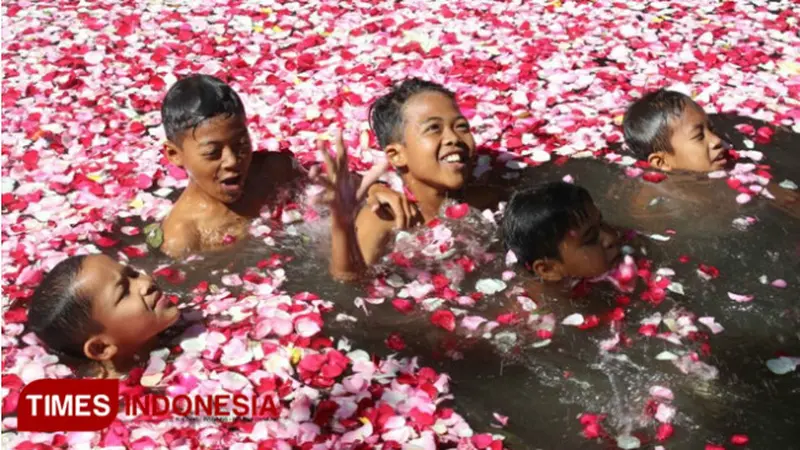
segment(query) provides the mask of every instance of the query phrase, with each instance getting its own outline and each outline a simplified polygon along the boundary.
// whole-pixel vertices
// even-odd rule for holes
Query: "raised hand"
[[[422,221],[422,217],[415,205],[408,200],[406,196],[377,181],[389,168],[388,161],[376,163],[362,178],[356,190],[355,186],[359,176],[348,171],[348,157],[340,131],[336,144],[337,154],[334,162],[323,140],[317,143],[326,165],[326,175],[321,175],[319,168],[313,168],[309,174],[310,178],[326,187],[327,191],[321,200],[330,205],[337,220],[354,220],[358,207],[366,196],[366,204],[375,214],[389,220],[393,220],[395,228],[406,229],[417,223]]]
[[[342,132],[340,131],[336,140],[336,159],[333,160],[324,141],[319,141],[318,146],[326,166],[326,172],[327,178],[316,176],[316,181],[324,185],[328,191],[325,200],[330,206],[334,219],[343,224],[348,224],[353,222],[358,211],[360,201],[356,178],[349,170],[347,152],[343,140]]]

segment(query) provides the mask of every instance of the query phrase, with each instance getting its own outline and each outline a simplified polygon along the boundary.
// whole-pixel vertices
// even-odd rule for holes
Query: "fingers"
[[[307,177],[312,180],[316,180],[320,175],[322,169],[320,164],[314,164],[307,172]]]
[[[397,196],[393,196],[388,202],[389,206],[392,211],[395,218],[395,224],[396,228],[401,229],[405,229],[406,227],[407,217],[405,209],[403,207],[401,197]]]
[[[357,192],[357,196],[360,200],[367,193],[369,189],[386,171],[388,167],[388,162],[380,163],[373,165],[371,169],[365,174],[359,187]]]
[[[415,209],[409,200],[404,196],[402,198],[402,205],[404,209],[405,213],[405,228],[410,228],[414,220],[415,213]]]
[[[376,213],[382,206],[388,206],[394,217],[394,224],[397,229],[409,229],[414,222],[416,214],[416,209],[412,203],[405,197],[395,192],[392,191],[388,192],[379,192],[375,193],[371,201],[371,210]]]
[[[347,162],[348,158],[346,149],[343,138],[343,131],[340,129],[337,136],[336,143],[336,152],[337,156],[338,168],[340,171],[347,170],[348,166]]]
[[[326,166],[326,171],[330,179],[335,179],[337,169],[334,164],[328,151],[327,146],[325,142],[320,140],[317,144],[318,149],[323,157],[323,160]]]

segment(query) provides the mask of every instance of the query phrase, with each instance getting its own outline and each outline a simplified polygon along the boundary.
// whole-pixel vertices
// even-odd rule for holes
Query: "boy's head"
[[[593,278],[608,272],[621,254],[618,237],[615,231],[604,223],[600,213],[586,189],[564,182],[557,182],[516,192],[512,197],[504,211],[503,230],[506,247],[514,252],[519,262],[546,281],[557,281],[567,278]]]
[[[652,166],[665,171],[676,170],[684,170],[706,172],[722,169],[726,163],[726,155],[722,141],[714,132],[707,115],[700,106],[689,97],[680,93],[661,89],[657,91],[649,93],[631,105],[626,112],[623,121],[625,141],[637,158],[648,161]]]
[[[200,189],[213,198],[225,203],[230,203],[241,197],[252,156],[252,148],[246,122],[246,115],[242,101],[233,89],[222,81],[209,75],[195,74],[178,81],[170,88],[165,97],[161,108],[162,121],[167,139],[166,152],[170,162],[186,170],[190,178]]]
[[[180,315],[177,307],[171,303],[149,276],[123,265],[104,255],[71,257],[61,262],[48,273],[36,290],[30,304],[28,316],[28,327],[53,350],[74,358],[107,361],[119,355],[130,355],[135,353],[145,344],[176,321]]]
[[[453,94],[441,85],[415,78],[404,81],[373,103],[370,110],[371,126],[377,137],[379,144],[385,151],[391,164],[402,174],[409,177],[411,182],[417,182],[442,190],[455,190],[461,188],[469,176],[475,149],[475,143],[468,121],[461,113]]]

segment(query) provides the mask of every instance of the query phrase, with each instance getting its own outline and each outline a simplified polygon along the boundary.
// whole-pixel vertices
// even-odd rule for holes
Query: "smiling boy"
[[[446,199],[457,199],[485,209],[505,197],[507,186],[468,185],[476,154],[476,144],[468,121],[459,108],[454,94],[441,85],[412,77],[393,87],[391,91],[374,102],[370,112],[372,129],[389,162],[402,178],[407,195],[413,203],[406,229],[436,219]],[[363,208],[354,210],[345,190],[347,173],[340,168],[347,166],[346,150],[340,140],[337,146],[338,161],[334,162],[326,154],[330,178],[335,179],[338,188],[332,211],[332,255],[330,269],[335,278],[346,280],[355,278],[383,256],[395,227],[391,220],[373,209]]]

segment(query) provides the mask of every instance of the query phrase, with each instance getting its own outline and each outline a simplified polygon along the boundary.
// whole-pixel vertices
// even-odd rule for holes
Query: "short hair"
[[[559,246],[569,231],[579,226],[589,217],[588,206],[593,204],[593,200],[585,188],[564,182],[552,182],[537,187],[525,189],[514,193],[505,209],[502,225],[505,247],[516,255],[518,263],[530,269],[536,260],[544,258],[561,259]]]
[[[189,129],[193,129],[206,120],[220,115],[233,116],[246,116],[244,106],[238,94],[228,85],[218,78],[203,74],[193,74],[174,83],[168,91],[162,103],[161,114],[166,137],[173,143],[177,144],[181,133]]]
[[[92,334],[100,332],[104,328],[92,318],[92,299],[82,294],[75,284],[85,259],[85,255],[69,257],[56,265],[43,279],[34,292],[28,311],[27,328],[32,331],[53,351],[76,359],[85,359],[83,348],[85,343]]]
[[[700,108],[690,97],[679,92],[661,89],[647,94],[629,106],[623,118],[623,129],[625,142],[633,154],[640,160],[646,160],[652,153],[660,151],[673,152],[670,142],[671,135],[670,120],[680,117],[686,107],[690,105]]]
[[[369,108],[370,125],[377,138],[380,148],[383,149],[390,144],[402,142],[404,121],[403,110],[406,103],[415,95],[426,92],[437,92],[445,95],[455,102],[455,94],[440,84],[416,78],[409,78],[393,86],[390,92],[378,98]]]

